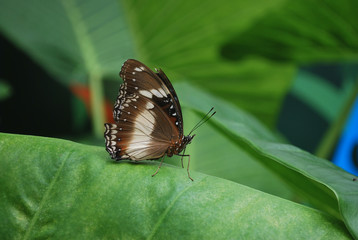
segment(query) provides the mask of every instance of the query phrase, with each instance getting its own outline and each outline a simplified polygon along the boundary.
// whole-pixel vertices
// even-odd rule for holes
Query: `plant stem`
[[[333,151],[334,145],[336,144],[337,140],[341,134],[346,123],[346,121],[350,113],[353,104],[355,100],[358,96],[358,81],[357,81],[352,92],[350,97],[347,102],[340,114],[333,124],[332,124],[330,128],[326,133],[323,139],[317,149],[315,155],[322,158],[327,159],[330,157]]]
[[[99,138],[103,136],[103,130],[104,118],[103,89],[103,85],[101,80],[101,74],[96,73],[94,72],[90,72],[89,79],[89,83],[91,95],[91,105],[92,125],[93,131],[95,136]]]
[[[98,58],[89,27],[83,19],[83,13],[81,12],[81,8],[77,7],[77,2],[68,0],[69,1],[62,1],[64,9],[68,16],[68,18],[72,25],[73,31],[78,43],[78,47],[81,53],[84,67],[88,74],[88,78],[91,100],[91,108],[92,120],[93,132],[96,137],[101,137],[103,135],[104,112],[102,79],[103,75],[101,69],[102,69]]]

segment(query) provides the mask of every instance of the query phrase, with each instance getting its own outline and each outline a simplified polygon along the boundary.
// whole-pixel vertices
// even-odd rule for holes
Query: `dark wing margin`
[[[164,83],[168,88],[173,97],[175,102],[177,106],[175,107],[178,109],[176,109],[180,114],[181,119],[182,119],[182,115],[180,103],[174,88],[166,75],[160,68],[159,71],[156,73],[157,75]]]
[[[114,118],[116,121],[119,119],[121,110],[125,101],[129,98],[136,95],[140,95],[140,90],[149,90],[151,89],[160,90],[160,92],[156,91],[156,93],[162,95],[162,98],[158,98],[154,95],[153,97],[148,99],[162,108],[163,112],[165,112],[173,125],[178,129],[180,139],[183,135],[183,120],[181,108],[178,97],[169,79],[161,69],[156,73],[139,61],[133,59],[129,59],[123,64],[120,75],[124,82],[121,86],[118,98],[115,105],[114,114]]]

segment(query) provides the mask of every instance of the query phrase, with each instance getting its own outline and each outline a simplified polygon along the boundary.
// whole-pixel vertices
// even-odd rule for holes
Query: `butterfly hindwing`
[[[139,160],[148,159],[155,159],[161,157],[165,151],[167,147],[167,143],[158,144],[158,143],[153,144],[155,140],[149,136],[140,131],[134,131],[129,127],[130,130],[125,130],[125,126],[121,124],[109,124],[105,124],[106,130],[105,134],[106,138],[106,150],[110,153],[112,158],[120,160],[123,159]]]

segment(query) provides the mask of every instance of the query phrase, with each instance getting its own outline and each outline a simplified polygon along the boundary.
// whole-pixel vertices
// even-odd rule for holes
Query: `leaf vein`
[[[41,200],[37,210],[33,216],[30,222],[29,228],[26,231],[23,239],[29,239],[33,228],[39,217],[42,209],[44,205],[47,201],[52,190],[59,177],[66,162],[69,157],[70,153],[69,153],[63,160],[60,166],[56,172],[45,193],[43,196],[42,200]]]
[[[173,208],[174,205],[181,196],[188,190],[192,187],[193,187],[193,184],[190,184],[180,192],[178,194],[173,200],[167,207],[164,212],[163,212],[154,226],[152,231],[148,238],[147,238],[148,240],[153,239],[153,238],[155,234],[159,228],[159,227],[164,220],[164,218],[168,215],[169,211]],[[201,182],[205,179],[207,178],[207,176],[203,178],[200,181],[196,182],[197,184]]]

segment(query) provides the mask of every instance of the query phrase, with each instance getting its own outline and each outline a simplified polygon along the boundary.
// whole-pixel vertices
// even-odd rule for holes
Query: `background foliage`
[[[345,62],[356,61],[358,48],[356,1],[337,1],[323,0],[292,2],[282,0],[268,1],[139,1],[0,1],[0,29],[2,34],[22,50],[66,88],[72,89],[77,85],[89,87],[88,112],[91,116],[93,133],[99,140],[103,135],[103,124],[106,120],[105,100],[115,100],[120,81],[118,74],[121,65],[128,57],[144,61],[150,68],[161,67],[173,82],[184,108],[186,133],[211,106],[216,106],[218,113],[211,123],[203,126],[188,150],[192,156],[192,169],[212,176],[195,173],[194,186],[184,180],[185,171],[166,165],[156,178],[147,178],[157,165],[108,164],[103,148],[90,147],[59,140],[1,134],[0,141],[2,201],[1,234],[10,238],[31,238],[49,236],[60,238],[79,235],[105,237],[167,237],[167,229],[174,229],[175,234],[189,238],[194,237],[216,236],[220,230],[229,238],[238,236],[274,238],[292,236],[298,238],[349,237],[358,237],[357,202],[357,182],[351,181],[354,177],[326,162],[287,144],[267,128],[273,130],[282,101],[300,65],[318,62]],[[11,81],[0,81],[0,100],[10,98]],[[84,114],[83,105],[74,102],[74,114]],[[126,236],[120,225],[126,220],[132,227]],[[96,220],[108,228],[108,236],[94,224]],[[141,230],[133,228],[141,220],[145,221]],[[262,193],[238,184],[245,185],[266,192]],[[96,219],[87,227],[85,223],[87,219]],[[180,160],[173,158],[169,162],[176,165]],[[281,222],[294,223],[290,229]],[[28,116],[24,116],[19,124],[24,124]],[[252,229],[258,222],[262,223],[258,229]],[[265,212],[254,211],[263,206]],[[249,204],[244,211],[240,204]],[[224,220],[229,224],[225,226],[219,225]],[[210,232],[208,226],[218,226]],[[35,83],[38,79],[25,79]],[[182,213],[187,219],[178,218]],[[169,222],[162,221],[168,215]],[[300,202],[296,204],[283,199]],[[110,219],[115,223],[108,226]],[[5,219],[12,220],[5,225]],[[184,206],[190,202],[194,206]],[[78,220],[78,225],[71,225]]]

